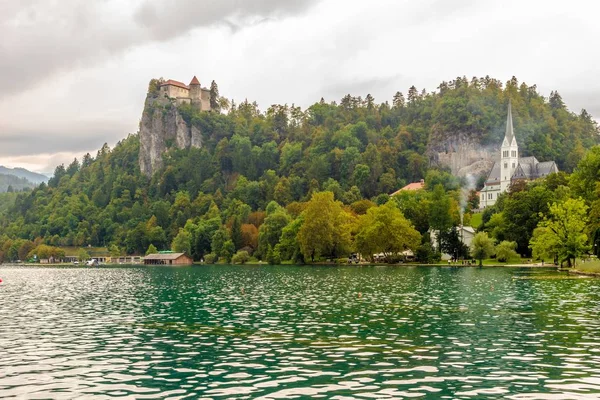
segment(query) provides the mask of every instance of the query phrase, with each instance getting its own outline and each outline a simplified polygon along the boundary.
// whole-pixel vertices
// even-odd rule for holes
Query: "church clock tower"
[[[512,177],[519,163],[518,146],[513,129],[511,103],[509,99],[508,111],[505,135],[501,149],[500,173],[501,192],[506,192],[510,186]]]

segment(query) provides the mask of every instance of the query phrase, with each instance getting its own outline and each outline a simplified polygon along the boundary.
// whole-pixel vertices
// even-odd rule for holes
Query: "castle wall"
[[[162,92],[173,98],[182,97],[189,97],[189,92],[191,92],[187,89],[186,89],[172,85],[165,85],[161,87],[161,92]]]
[[[201,90],[202,92],[200,85],[190,85],[189,97],[193,99],[200,99],[201,97]]]
[[[202,110],[206,111],[211,110],[210,101],[210,90],[206,89],[202,89],[201,94],[201,110]]]

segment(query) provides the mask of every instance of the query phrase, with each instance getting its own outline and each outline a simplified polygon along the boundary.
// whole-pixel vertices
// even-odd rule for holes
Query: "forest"
[[[427,152],[432,132],[446,135],[467,134],[484,146],[497,145],[502,141],[508,100],[512,102],[515,128],[522,156],[535,155],[540,161],[555,160],[562,172],[542,180],[516,185],[493,206],[483,212],[480,230],[498,243],[524,256],[558,257],[558,248],[530,247],[532,243],[551,243],[537,238],[546,233],[552,218],[568,200],[574,200],[590,222],[584,225],[577,252],[594,251],[593,245],[600,242],[598,222],[600,215],[600,167],[599,132],[597,124],[586,111],[570,112],[557,91],[544,98],[535,87],[512,79],[505,83],[488,77],[469,79],[462,77],[440,84],[436,92],[427,92],[411,87],[405,95],[398,91],[391,102],[376,103],[371,94],[363,97],[344,96],[339,102],[320,101],[304,110],[294,105],[273,105],[262,112],[255,102],[218,102],[229,107],[221,112],[197,112],[182,104],[179,111],[185,120],[201,129],[204,147],[185,150],[171,148],[164,156],[164,167],[149,179],[139,172],[139,135],[131,134],[111,149],[106,144],[93,156],[88,154],[66,166],[59,164],[49,182],[16,197],[13,205],[0,212],[0,260],[25,259],[40,246],[101,246],[116,254],[137,254],[170,249],[190,253],[195,260],[241,262],[252,257],[272,263],[291,261],[300,263],[342,258],[355,251],[364,254],[383,253],[390,262],[400,251],[411,249],[420,261],[429,262],[439,257],[430,244],[429,230],[441,231],[437,243],[449,254],[468,254],[458,239],[457,228],[463,213],[466,226],[478,204],[478,196],[463,189],[465,183],[443,168],[431,165]],[[389,196],[407,183],[424,179],[426,189]]]

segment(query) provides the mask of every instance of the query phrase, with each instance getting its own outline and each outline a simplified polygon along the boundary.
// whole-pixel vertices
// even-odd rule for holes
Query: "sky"
[[[263,111],[273,104],[296,104],[305,108],[320,100],[337,101],[346,94],[361,95],[372,94],[378,102],[390,101],[397,90],[406,93],[411,85],[434,92],[440,83],[461,76],[488,76],[505,81],[514,76],[530,85],[535,84],[544,96],[557,89],[570,109],[578,113],[584,108],[600,121],[600,54],[596,38],[600,37],[600,25],[596,22],[600,4],[594,1],[514,0],[199,0],[0,0],[0,165],[24,168],[50,174],[59,163],[67,164],[86,153],[94,155],[105,142],[111,147],[131,133],[137,133],[149,80],[161,77],[188,83],[195,74],[204,87],[216,80],[221,95],[237,101],[257,101]]]

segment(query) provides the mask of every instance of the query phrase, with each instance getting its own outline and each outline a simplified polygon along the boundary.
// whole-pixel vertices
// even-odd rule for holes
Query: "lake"
[[[47,268],[2,266],[0,270],[0,388],[0,397],[69,399],[78,398],[260,398],[265,399],[326,398],[330,399],[454,398],[575,399],[600,398],[600,279],[567,276],[549,269],[494,268],[245,266]]]

